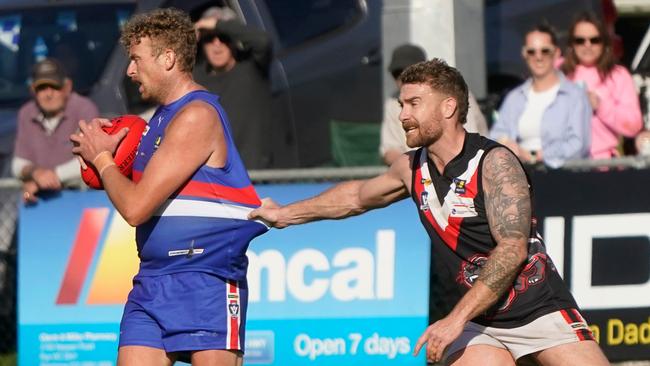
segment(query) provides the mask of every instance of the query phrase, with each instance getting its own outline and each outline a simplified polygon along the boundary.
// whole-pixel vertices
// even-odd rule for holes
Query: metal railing
[[[264,170],[250,170],[249,175],[254,183],[308,182],[319,181],[336,181],[352,179],[360,179],[369,178],[380,174],[386,171],[388,167],[382,166],[360,166],[358,167],[334,167],[282,169]],[[593,169],[612,168],[618,168],[643,169],[650,168],[650,156],[626,156],[617,158],[592,160],[588,159],[573,160],[566,162],[562,169],[577,171],[581,171]],[[0,189],[9,188],[20,188],[20,181],[12,178],[4,178],[0,180]],[[538,164],[532,167],[535,169],[548,169],[542,164]]]

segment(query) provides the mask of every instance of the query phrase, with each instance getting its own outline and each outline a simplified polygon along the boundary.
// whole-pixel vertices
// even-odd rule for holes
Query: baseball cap
[[[61,64],[57,60],[50,58],[46,58],[34,65],[32,72],[32,86],[35,88],[44,85],[49,85],[60,88],[64,85],[66,74]]]
[[[388,70],[392,73],[403,70],[409,66],[419,62],[425,61],[426,57],[425,53],[423,49],[414,45],[406,44],[398,47],[393,51],[391,61],[389,65]]]

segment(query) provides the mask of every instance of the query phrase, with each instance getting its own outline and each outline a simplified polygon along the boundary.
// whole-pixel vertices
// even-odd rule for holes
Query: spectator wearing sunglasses
[[[575,19],[569,33],[569,43],[562,69],[568,77],[586,88],[593,111],[591,157],[597,159],[611,158],[618,155],[619,136],[633,137],[642,129],[642,117],[638,97],[633,80],[629,72],[622,66],[616,64],[611,39],[609,33],[598,18],[590,13],[582,13]]]
[[[522,49],[522,55],[528,68],[531,77],[507,95],[500,109],[498,118],[490,131],[490,137],[511,149],[522,162],[532,164],[542,162],[552,168],[559,168],[568,160],[589,157],[592,112],[585,91],[565,78],[554,66],[560,54],[555,33],[551,27],[545,24],[539,24],[525,34],[525,43]]]
[[[77,187],[81,185],[79,162],[71,152],[72,144],[68,137],[77,131],[79,120],[83,119],[89,121],[99,115],[96,105],[89,99],[74,92],[72,82],[61,63],[53,58],[47,58],[35,64],[32,73],[32,82],[30,88],[33,98],[19,109],[17,123],[17,133],[12,163],[12,174],[23,181],[23,200],[27,203],[35,203],[43,193],[57,191],[67,187]]]

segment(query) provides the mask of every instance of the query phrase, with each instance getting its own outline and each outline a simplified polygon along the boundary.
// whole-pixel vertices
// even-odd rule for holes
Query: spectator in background
[[[68,77],[58,60],[51,58],[47,58],[35,64],[33,68],[31,90],[34,99],[22,106],[18,113],[17,130],[12,167],[12,174],[23,181],[23,197],[26,202],[33,203],[37,202],[37,193],[44,190],[59,190],[65,187],[73,187],[81,184],[78,159],[71,153],[72,145],[68,137],[77,131],[79,120],[90,120],[99,116],[98,109],[91,100],[74,92],[72,82]]]
[[[575,19],[570,29],[569,38],[569,43],[562,69],[568,77],[586,88],[591,106],[593,110],[592,125],[591,157],[597,159],[610,158],[619,155],[617,148],[620,136],[634,137],[642,128],[642,118],[638,98],[633,80],[630,74],[623,66],[617,65],[614,56],[610,36],[599,19],[595,15],[588,13],[582,13]]]
[[[386,165],[391,165],[400,155],[412,149],[406,143],[406,137],[399,116],[401,109],[397,99],[397,95],[393,95],[384,102],[384,117],[381,125],[380,144],[379,150],[383,160]],[[426,60],[426,55],[424,50],[417,46],[409,44],[404,44],[394,49],[388,69],[394,79],[398,89],[402,86],[398,78],[402,71],[409,66]],[[469,132],[477,132],[483,135],[487,134],[487,124],[482,114],[475,98],[470,91],[469,96],[469,108],[465,129]]]
[[[269,71],[272,54],[270,39],[265,32],[254,29],[241,23],[231,9],[214,7],[207,10],[195,25],[199,38],[199,57],[193,73],[194,79],[210,91],[218,95],[231,123],[232,132],[236,145],[245,164],[248,169],[260,169],[269,168],[272,163],[271,142],[269,138],[273,124],[272,97],[269,76]]]
[[[637,135],[635,139],[635,146],[637,154],[638,155],[646,157],[650,157],[650,131],[644,130]]]
[[[509,147],[518,157],[523,162],[532,164],[541,161],[553,168],[561,167],[568,159],[589,158],[592,110],[584,90],[567,80],[553,65],[560,55],[556,36],[552,28],[544,24],[533,27],[526,35],[522,55],[526,62],[531,76],[525,83],[514,89],[507,95],[500,109],[498,118],[490,131],[490,137]]]

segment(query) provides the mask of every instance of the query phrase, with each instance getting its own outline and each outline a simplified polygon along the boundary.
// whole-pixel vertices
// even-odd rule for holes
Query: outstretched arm
[[[251,212],[249,216],[250,219],[260,219],[277,228],[282,228],[292,225],[301,224],[322,219],[339,219],[360,214],[374,208],[383,207],[391,203],[406,197],[408,193],[404,175],[409,169],[409,157],[404,155],[383,174],[372,179],[348,181],[339,184],[314,197],[281,207],[269,200],[263,200],[263,206]]]
[[[436,362],[440,360],[447,346],[459,336],[467,322],[486,311],[492,305],[510,288],[527,256],[527,247],[531,218],[531,204],[528,183],[523,169],[515,156],[505,148],[495,148],[488,153],[483,163],[482,178],[487,216],[491,233],[497,244],[483,267],[477,280],[472,287],[455,306],[448,316],[430,326],[419,339],[415,349],[416,355],[422,346],[427,342],[427,358]]]

